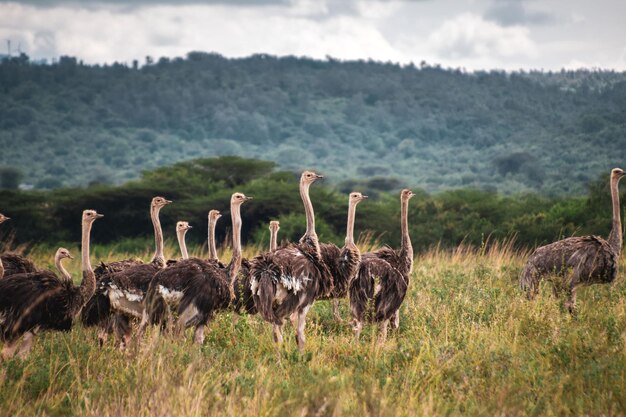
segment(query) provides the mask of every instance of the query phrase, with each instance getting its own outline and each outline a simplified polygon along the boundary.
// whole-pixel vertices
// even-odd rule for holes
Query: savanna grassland
[[[119,352],[111,341],[99,349],[95,332],[76,325],[71,333],[49,333],[41,336],[27,360],[13,360],[0,365],[0,413],[7,416],[66,415],[103,416],[196,416],[219,415],[242,416],[352,416],[493,415],[617,415],[626,413],[626,287],[621,273],[615,285],[589,287],[579,292],[579,310],[575,318],[564,312],[546,284],[535,302],[527,301],[515,283],[526,254],[513,252],[509,245],[495,245],[474,249],[462,247],[449,251],[434,249],[418,254],[398,332],[392,331],[385,345],[378,346],[376,330],[368,328],[359,342],[354,341],[350,328],[334,322],[328,301],[316,303],[308,316],[306,354],[298,355],[291,326],[286,324],[286,342],[277,354],[268,324],[253,316],[242,317],[234,324],[230,313],[221,315],[209,325],[203,347],[192,345],[189,332],[184,341],[152,332],[126,352]],[[123,258],[129,255],[113,248],[96,247],[91,259]],[[34,247],[31,254],[39,265],[51,265],[52,250]],[[74,277],[80,277],[78,260],[70,263]],[[260,248],[247,247],[244,255],[251,256]],[[166,249],[170,256],[178,256],[170,243]],[[346,318],[349,310],[344,300],[341,311]],[[201,248],[195,247],[191,254],[203,255]],[[150,253],[133,253],[147,259]],[[68,248],[77,256],[80,249]]]

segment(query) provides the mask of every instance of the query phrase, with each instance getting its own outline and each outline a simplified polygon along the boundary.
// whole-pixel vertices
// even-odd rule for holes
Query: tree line
[[[243,242],[267,246],[269,236],[266,223],[274,219],[281,221],[280,239],[297,240],[305,230],[305,218],[298,190],[298,172],[279,170],[274,162],[232,157],[219,157],[192,160],[144,172],[140,179],[119,186],[97,185],[85,188],[64,188],[48,191],[0,190],[1,211],[13,219],[0,227],[0,239],[14,238],[14,243],[39,243],[53,245],[80,240],[79,220],[82,209],[92,208],[104,214],[103,226],[93,230],[93,241],[99,244],[108,243],[126,244],[130,248],[145,247],[151,239],[152,229],[148,212],[151,198],[159,194],[175,202],[161,211],[161,218],[167,238],[174,238],[176,220],[188,220],[195,228],[188,235],[188,241],[202,244],[206,238],[207,213],[209,209],[220,209],[225,216],[218,222],[217,235],[221,243],[230,229],[228,206],[231,193],[238,190],[255,198],[243,211]],[[611,226],[611,206],[607,174],[590,183],[586,197],[550,198],[536,194],[503,195],[494,192],[467,188],[431,194],[419,189],[410,206],[410,230],[413,243],[418,251],[437,244],[451,247],[463,242],[480,246],[488,240],[514,238],[519,247],[529,247],[574,234],[607,234]],[[358,206],[356,224],[357,235],[364,232],[383,243],[397,245],[400,239],[399,214],[399,188],[389,189],[387,183],[355,183],[345,185],[375,197]],[[346,191],[328,183],[310,188],[316,212],[317,227],[321,240],[342,244],[345,233],[348,200]]]

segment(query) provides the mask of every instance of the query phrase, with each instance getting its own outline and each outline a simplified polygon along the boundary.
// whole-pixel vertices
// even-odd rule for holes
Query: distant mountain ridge
[[[188,159],[219,155],[236,155],[272,160],[285,170],[312,167],[327,174],[332,181],[363,180],[372,177],[395,177],[401,183],[431,191],[468,187],[512,193],[534,191],[549,195],[582,194],[589,181],[614,166],[626,166],[626,74],[612,71],[582,71],[504,73],[499,71],[468,73],[425,64],[404,66],[366,61],[343,61],[257,55],[240,59],[228,59],[216,54],[192,52],[185,58],[150,60],[145,64],[89,66],[72,57],[64,57],[52,65],[33,65],[25,55],[0,62],[0,166],[17,168],[23,173],[22,184],[45,188],[103,183],[119,183],[138,177],[142,171]]]

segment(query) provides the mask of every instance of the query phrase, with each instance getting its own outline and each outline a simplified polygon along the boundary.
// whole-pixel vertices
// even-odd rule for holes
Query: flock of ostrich
[[[275,342],[283,343],[283,323],[289,318],[295,330],[298,349],[304,351],[307,312],[316,300],[331,300],[335,319],[342,321],[338,307],[339,300],[348,297],[353,329],[357,340],[365,323],[379,323],[379,341],[385,341],[389,324],[396,329],[399,325],[399,311],[408,289],[414,258],[409,232],[408,215],[409,201],[415,194],[406,188],[400,192],[401,241],[398,250],[387,247],[371,252],[361,253],[354,240],[356,206],[368,197],[357,192],[350,193],[344,247],[320,242],[316,233],[314,209],[309,194],[309,187],[323,176],[307,170],[301,175],[299,188],[306,216],[306,231],[298,243],[278,244],[279,221],[270,221],[270,249],[251,259],[242,258],[240,207],[253,198],[237,192],[231,195],[230,210],[232,225],[232,257],[227,265],[218,259],[215,238],[215,226],[221,215],[216,209],[208,213],[208,259],[189,257],[185,243],[185,235],[191,226],[183,220],[177,223],[176,231],[182,259],[165,260],[162,228],[159,218],[160,210],[172,202],[162,197],[154,197],[149,208],[154,229],[155,253],[149,264],[133,259],[103,263],[93,269],[90,260],[90,234],[93,223],[103,216],[94,210],[84,210],[82,216],[81,269],[83,274],[81,284],[75,287],[71,276],[63,265],[63,259],[73,259],[68,249],[58,248],[54,259],[59,275],[51,271],[38,269],[28,258],[7,252],[0,257],[0,337],[4,343],[1,358],[27,357],[36,334],[43,331],[69,331],[79,314],[84,326],[98,328],[98,340],[102,345],[111,334],[123,350],[131,341],[134,328],[138,341],[150,324],[179,335],[187,328],[194,327],[194,343],[203,344],[205,327],[218,312],[232,311],[238,314],[257,314],[271,325]],[[538,248],[531,254],[518,280],[530,299],[536,295],[541,280],[549,277],[555,288],[566,292],[566,306],[572,314],[575,310],[576,289],[583,285],[614,282],[621,256],[622,236],[618,184],[626,172],[615,167],[610,178],[613,215],[612,230],[607,240],[597,236],[571,237]],[[10,219],[0,213],[0,223]]]

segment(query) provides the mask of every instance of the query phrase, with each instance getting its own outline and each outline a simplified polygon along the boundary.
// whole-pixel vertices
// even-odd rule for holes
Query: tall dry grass
[[[133,348],[122,354],[112,343],[99,349],[94,331],[77,326],[69,333],[42,334],[28,360],[14,360],[0,365],[0,414],[10,416],[51,415],[128,416],[322,416],[541,415],[617,415],[626,413],[626,289],[621,278],[614,286],[593,286],[579,292],[579,313],[575,319],[565,312],[546,285],[533,303],[526,300],[515,282],[526,255],[513,250],[513,242],[487,242],[480,248],[463,245],[451,251],[436,247],[416,257],[409,293],[402,309],[401,326],[382,347],[376,343],[376,328],[367,327],[360,342],[354,341],[349,327],[334,322],[328,302],[317,302],[309,314],[306,354],[298,355],[292,329],[286,324],[286,342],[279,352],[281,363],[276,363],[276,351],[269,326],[257,317],[245,316],[233,324],[229,313],[220,315],[208,327],[204,346],[193,346],[189,331],[183,341],[151,331]],[[94,258],[119,259],[134,255],[149,260],[151,249],[132,254],[115,252],[112,248],[97,248]],[[34,247],[33,256],[38,265],[51,265],[52,250]],[[244,254],[250,258],[260,249],[248,246]],[[79,277],[79,262],[70,264],[75,277]],[[171,258],[178,252],[168,243],[167,253]],[[201,248],[193,247],[191,254],[203,256]],[[348,316],[347,302],[342,302],[342,313]],[[228,261],[230,254],[228,249],[221,256]]]

